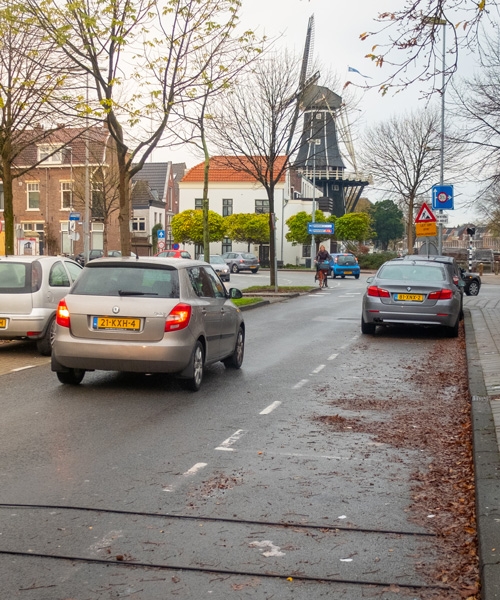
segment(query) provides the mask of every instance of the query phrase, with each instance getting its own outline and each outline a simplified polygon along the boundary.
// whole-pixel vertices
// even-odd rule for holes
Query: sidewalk
[[[476,485],[476,502],[481,583],[482,587],[481,600],[500,599],[500,454],[499,450],[500,434],[500,298],[490,299],[481,296],[481,291],[477,297],[467,297],[465,303],[465,329],[470,393],[472,398],[473,442]],[[492,283],[500,283],[500,276],[486,274],[482,278],[483,284]]]

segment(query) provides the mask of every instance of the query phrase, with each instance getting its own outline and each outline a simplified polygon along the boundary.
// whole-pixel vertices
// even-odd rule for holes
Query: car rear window
[[[179,298],[179,284],[178,271],[172,268],[164,267],[120,265],[112,265],[100,265],[96,266],[88,265],[82,272],[70,293],[81,295],[116,296],[142,296],[166,298]]]
[[[446,271],[440,266],[417,264],[405,264],[401,263],[396,265],[386,265],[381,268],[377,276],[379,278],[397,281],[410,281],[433,282],[441,282],[446,281]]]
[[[40,288],[42,279],[42,271],[40,263],[36,261],[28,263],[20,262],[4,262],[0,261],[0,294],[16,294],[37,292]]]
[[[343,265],[347,266],[351,265],[352,266],[357,264],[355,257],[352,255],[342,255],[337,257],[337,264],[339,265]]]
[[[241,257],[242,256],[245,259],[249,260],[253,260],[256,259],[256,256],[252,254],[248,253],[242,253]]]

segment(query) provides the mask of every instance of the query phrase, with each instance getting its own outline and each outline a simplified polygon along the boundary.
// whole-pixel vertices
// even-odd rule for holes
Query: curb
[[[496,548],[500,535],[500,513],[498,508],[500,504],[500,455],[489,396],[487,394],[475,334],[469,309],[464,309],[464,319],[469,386],[471,397],[471,414],[476,497],[476,517],[478,540],[480,578],[481,582],[481,600],[500,599],[500,548]]]

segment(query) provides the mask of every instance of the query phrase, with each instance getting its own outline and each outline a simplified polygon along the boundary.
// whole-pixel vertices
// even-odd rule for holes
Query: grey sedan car
[[[221,255],[210,255],[209,262],[223,282],[230,282],[230,271],[229,267],[224,260]],[[197,259],[203,261],[205,256],[199,255]]]
[[[52,368],[62,383],[76,385],[81,382],[86,371],[107,370],[149,373],[172,373],[180,377],[187,388],[196,391],[201,387],[204,366],[221,360],[227,367],[239,369],[242,365],[244,352],[245,326],[241,312],[230,299],[242,298],[242,293],[234,288],[227,291],[209,264],[199,261],[152,257],[130,258],[101,258],[88,263],[70,293],[60,302],[57,313],[57,326],[52,355]]]
[[[68,292],[70,287],[82,271],[82,267],[71,259],[60,256],[21,256],[0,256],[0,339],[10,340],[17,339],[26,339],[35,340],[40,354],[50,356],[55,329],[56,310],[59,302]]]
[[[363,298],[361,328],[363,334],[374,334],[377,326],[403,325],[440,326],[452,337],[457,337],[459,329],[459,322],[463,315],[462,301],[463,295],[459,287],[454,282],[445,264],[408,259],[399,261],[389,261],[383,264],[374,277],[368,278],[368,286]]]
[[[229,252],[222,254],[222,257],[230,269],[232,273],[238,273],[241,271],[250,271],[253,273],[257,273],[260,267],[260,263],[258,258],[254,254],[246,252]]]

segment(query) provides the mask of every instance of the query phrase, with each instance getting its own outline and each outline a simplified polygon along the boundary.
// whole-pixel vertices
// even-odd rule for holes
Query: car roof
[[[454,257],[445,256],[439,255],[422,255],[405,255],[404,257],[393,259],[394,261],[401,260],[414,260],[430,262],[444,263],[448,263],[450,264],[455,262]]]
[[[76,262],[69,257],[61,255],[54,256],[44,255],[7,255],[5,256],[0,256],[0,261],[30,262],[32,262],[36,260],[41,261],[48,261],[67,260],[72,262]]]
[[[132,264],[145,267],[150,266],[154,266],[161,264],[174,267],[178,270],[190,266],[208,265],[204,261],[189,259],[183,259],[181,262],[178,258],[168,257],[149,256],[145,257],[125,257],[104,257],[96,259],[88,263],[85,268],[94,268],[104,264],[112,265],[132,263]]]

